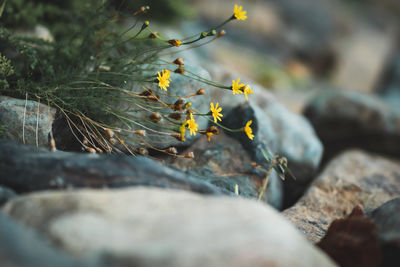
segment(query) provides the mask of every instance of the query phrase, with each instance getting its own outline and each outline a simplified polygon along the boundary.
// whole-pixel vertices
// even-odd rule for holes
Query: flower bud
[[[205,95],[205,90],[202,88],[200,89],[196,92],[196,95]]]
[[[145,137],[146,135],[146,131],[144,130],[136,130],[135,133],[137,135]]]
[[[181,57],[179,57],[172,62],[177,65],[182,66],[184,65],[183,60],[183,58]]]
[[[169,147],[167,150],[168,153],[176,155],[178,152],[176,148],[174,147]]]
[[[160,114],[161,113],[156,112],[152,113],[149,117],[152,121],[156,122],[160,122],[162,118]]]

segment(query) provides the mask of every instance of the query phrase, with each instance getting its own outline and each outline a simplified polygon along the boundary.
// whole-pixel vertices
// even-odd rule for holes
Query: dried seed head
[[[152,33],[150,33],[148,37],[148,38],[152,39],[156,39],[158,37],[158,33],[156,32]]]
[[[94,148],[90,147],[85,147],[86,151],[87,151],[92,154],[95,154],[96,152],[96,150]]]
[[[144,155],[144,156],[148,155],[148,150],[145,148],[139,148],[138,151],[140,155]]]
[[[160,122],[162,118],[160,114],[161,113],[156,112],[152,113],[149,117],[152,121],[156,122]]]
[[[106,127],[105,131],[107,135],[108,138],[110,138],[114,137],[114,133],[111,129],[107,128]]]
[[[85,145],[89,144],[88,143],[88,139],[85,137],[83,137],[83,139],[82,143]]]
[[[196,93],[196,95],[205,95],[205,90],[202,88],[200,88]]]
[[[51,137],[50,144],[50,151],[53,152],[57,150],[56,148],[56,144],[54,138]]]
[[[183,67],[179,66],[174,72],[175,73],[182,74],[182,76],[185,72],[185,69]]]
[[[189,152],[184,155],[185,158],[189,158],[193,159],[194,157],[194,153],[193,152]]]
[[[178,152],[176,148],[174,147],[169,147],[167,150],[168,153],[176,155]]]
[[[109,142],[114,145],[115,144],[117,143],[117,140],[113,138],[111,138],[110,137]]]
[[[136,130],[135,133],[137,135],[145,137],[146,135],[146,131],[144,130]]]
[[[180,113],[172,113],[168,115],[168,117],[173,119],[176,120],[181,120],[181,116],[182,117]]]
[[[225,35],[226,33],[226,31],[224,30],[222,30],[218,33],[217,38],[219,38]]]
[[[186,101],[182,99],[178,99],[173,105],[172,109],[175,111],[182,111],[184,107],[185,102]]]
[[[210,126],[207,130],[207,132],[211,132],[212,134],[217,135],[219,134],[219,132],[218,128],[214,126]]]
[[[174,64],[179,65],[179,67],[183,66],[184,65],[183,60],[183,58],[181,57],[179,57],[173,61]]]
[[[134,12],[133,16],[136,16],[137,15],[146,13],[150,8],[149,6],[144,6],[140,7],[136,12]]]
[[[98,153],[103,153],[103,152],[100,148],[96,147],[95,148]]]

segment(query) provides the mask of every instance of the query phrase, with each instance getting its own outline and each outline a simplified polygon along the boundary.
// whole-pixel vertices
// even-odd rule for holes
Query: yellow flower
[[[211,132],[206,132],[206,135],[209,143],[211,140],[211,136],[214,134]]]
[[[244,89],[243,90],[243,91],[245,95],[246,100],[248,100],[248,94],[252,94],[254,93],[251,89],[249,85],[245,85]]]
[[[246,14],[247,12],[243,10],[242,11],[242,6],[235,5],[234,8],[234,17],[239,20],[245,20],[247,18]]]
[[[196,135],[196,132],[198,131],[197,127],[199,126],[195,123],[194,117],[193,119],[193,115],[194,114],[190,113],[190,120],[187,121],[189,130],[190,130],[190,135]]]
[[[244,92],[240,89],[245,85],[243,83],[239,84],[240,82],[240,78],[238,78],[237,81],[233,80],[232,83],[232,90],[234,95],[236,94],[240,94]]]
[[[215,106],[215,108],[213,103],[210,103],[210,109],[212,113],[212,115],[214,119],[214,123],[217,123],[218,119],[220,121],[222,121],[220,117],[223,117],[223,115],[219,113],[222,111],[222,107],[218,107],[219,103],[217,102]]]
[[[253,140],[254,136],[252,133],[253,133],[251,128],[250,127],[251,123],[252,125],[252,120],[251,120],[247,122],[245,127],[244,128],[244,132],[246,133],[250,140]]]
[[[187,121],[183,123],[180,128],[181,140],[181,141],[185,141],[185,138],[186,126],[188,123],[188,121]]]
[[[170,81],[170,76],[171,72],[168,70],[163,70],[160,72],[158,72],[158,76],[157,78],[159,82],[158,84],[160,88],[166,91],[167,91],[167,87],[169,87]]]

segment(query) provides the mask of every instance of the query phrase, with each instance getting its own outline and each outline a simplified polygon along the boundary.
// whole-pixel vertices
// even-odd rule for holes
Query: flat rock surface
[[[318,249],[314,247],[288,222],[269,206],[253,201],[240,198],[218,197],[206,197],[188,192],[150,188],[137,188],[118,190],[85,190],[70,192],[45,192],[28,195],[8,202],[3,211],[24,224],[38,230],[72,255],[84,258],[101,253],[105,254],[103,258],[110,266],[283,266],[319,266],[335,266],[330,259]]]
[[[85,187],[100,188],[106,187],[113,188],[142,185],[195,191],[200,193],[211,194],[230,194],[229,192],[200,179],[164,165],[152,159],[138,156],[116,155],[106,155],[82,153],[64,152],[59,151],[49,152],[43,149],[26,146],[7,141],[0,141],[0,184],[8,187],[19,193],[23,193],[41,190],[56,189],[68,189]]]
[[[315,242],[320,240],[325,233],[329,225],[334,219],[341,218],[350,212],[355,206],[360,204],[367,210],[376,208],[385,202],[396,197],[400,197],[400,162],[389,160],[380,156],[371,155],[360,151],[350,151],[342,154],[332,161],[314,182],[302,198],[292,207],[284,211],[283,215],[291,221],[305,234],[308,239]]]

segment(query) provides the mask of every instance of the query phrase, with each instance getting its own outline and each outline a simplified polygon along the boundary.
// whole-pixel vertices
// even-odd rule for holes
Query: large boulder
[[[243,128],[247,121],[252,120],[251,127],[255,136],[254,140],[250,140],[243,132],[228,134],[240,141],[253,160],[260,164],[268,165],[262,153],[262,149],[269,151],[273,154],[276,153],[287,158],[289,163],[289,167],[296,178],[294,181],[289,175],[284,183],[285,191],[284,197],[285,207],[295,202],[302,194],[314,177],[319,165],[323,152],[323,148],[313,129],[308,121],[300,115],[291,112],[285,107],[273,96],[262,89],[255,92],[254,100],[248,101],[251,103],[243,103],[233,108],[224,117],[223,124],[233,129]]]
[[[219,187],[227,189],[228,191],[235,192],[235,187],[237,184],[239,196],[250,198],[258,198],[261,186],[265,177],[265,173],[253,167],[251,157],[238,141],[228,136],[222,131],[216,136],[212,136],[210,143],[205,136],[200,138],[191,146],[186,150],[194,152],[195,159],[176,158],[170,161],[172,166],[185,171],[189,174],[195,175]],[[277,175],[274,172],[269,179],[267,191],[263,195],[262,200],[267,202],[277,209],[281,209],[283,194],[281,184]]]
[[[0,212],[0,266],[9,267],[30,267],[34,266],[49,267],[100,267],[100,263],[93,259],[88,260],[84,262],[74,259],[63,252],[57,250],[49,244],[49,242],[38,235],[38,233],[26,227]]]
[[[315,242],[320,240],[325,233],[329,225],[334,219],[341,218],[345,215],[350,213],[355,206],[361,205],[367,210],[376,208],[385,202],[389,200],[400,196],[400,185],[399,181],[400,165],[398,161],[389,160],[380,156],[372,155],[359,151],[350,151],[344,153],[333,160],[315,180],[302,198],[292,207],[284,211],[283,215],[291,221],[311,240]]]
[[[337,90],[330,90],[319,93],[309,104],[304,111],[305,116],[310,120],[318,136],[324,145],[325,150],[324,159],[326,161],[341,151],[351,148],[358,148],[369,151],[386,154],[392,156],[400,157],[400,109],[394,107],[389,105],[377,96],[351,91]]]
[[[84,259],[100,254],[107,266],[176,266],[216,266],[220,267],[249,266],[296,266],[315,267],[335,266],[329,258],[311,244],[274,210],[268,206],[254,201],[239,198],[217,197],[207,197],[189,192],[151,188],[136,188],[116,190],[87,190],[64,192],[45,192],[28,195],[11,201],[3,208],[4,212],[26,225],[36,229],[52,240],[55,245],[67,251],[72,255]]]
[[[139,156],[135,157],[124,155],[106,155],[66,152],[59,151],[55,152],[49,152],[43,149],[20,145],[6,141],[0,141],[0,184],[8,187],[19,193],[52,189],[67,189],[85,187],[100,188],[107,187],[112,188],[143,185],[186,190],[192,190],[200,193],[211,194],[230,194],[230,193],[196,177],[166,166],[154,160]]]

